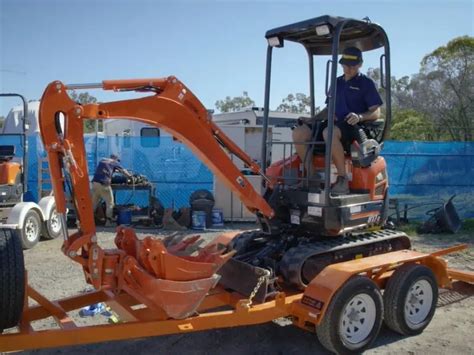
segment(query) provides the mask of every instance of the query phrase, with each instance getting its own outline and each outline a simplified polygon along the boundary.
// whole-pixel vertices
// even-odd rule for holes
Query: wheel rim
[[[60,232],[61,226],[59,216],[55,209],[51,214],[49,222],[50,226],[50,228],[53,234],[56,234]]]
[[[37,221],[33,218],[28,218],[25,222],[25,233],[26,237],[29,242],[33,242],[37,240],[38,236],[39,227]]]
[[[352,344],[358,344],[367,339],[375,324],[377,309],[374,300],[367,294],[358,294],[348,301],[342,313],[340,321],[340,333],[344,342]]]
[[[433,299],[433,291],[430,283],[427,280],[423,279],[414,283],[411,287],[406,297],[404,310],[405,318],[409,327],[415,329],[423,324],[431,310]]]

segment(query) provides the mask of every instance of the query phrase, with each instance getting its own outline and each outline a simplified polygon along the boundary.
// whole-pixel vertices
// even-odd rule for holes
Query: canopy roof
[[[362,51],[367,51],[379,48],[384,46],[386,36],[382,27],[369,21],[346,18],[326,15],[280,27],[272,29],[266,32],[265,38],[277,37],[281,40],[286,40],[300,43],[307,48],[308,51],[314,55],[328,55],[332,53],[332,45],[334,29],[342,22],[346,22],[341,34],[340,41],[339,52],[342,52],[344,48],[354,46],[358,47]],[[318,35],[315,27],[328,25],[331,31],[328,35]]]

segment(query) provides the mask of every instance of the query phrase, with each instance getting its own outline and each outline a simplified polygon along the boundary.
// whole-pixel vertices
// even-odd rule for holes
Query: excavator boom
[[[107,80],[100,84],[66,85],[58,81],[52,82],[45,91],[41,101],[40,112],[41,135],[48,154],[52,176],[53,187],[57,202],[58,213],[65,213],[64,179],[62,168],[69,166],[69,172],[74,190],[74,195],[78,218],[85,233],[95,233],[92,205],[90,196],[86,157],[83,139],[83,119],[105,119],[114,118],[135,120],[164,129],[186,145],[205,163],[207,167],[233,191],[249,210],[269,219],[273,216],[273,211],[260,194],[256,192],[252,186],[231,160],[222,147],[238,157],[254,172],[263,175],[259,166],[212,122],[205,107],[187,87],[174,76],[164,78],[131,80]],[[153,95],[142,98],[96,104],[79,105],[70,99],[66,90],[75,88],[101,88],[105,90],[124,91],[153,92]],[[64,125],[61,129],[61,113],[64,117]]]

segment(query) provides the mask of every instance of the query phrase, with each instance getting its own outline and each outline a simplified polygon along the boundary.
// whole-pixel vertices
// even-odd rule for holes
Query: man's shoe
[[[342,176],[338,176],[336,181],[334,185],[333,185],[331,189],[331,193],[335,195],[342,195],[349,194],[349,192],[350,192],[347,178]]]

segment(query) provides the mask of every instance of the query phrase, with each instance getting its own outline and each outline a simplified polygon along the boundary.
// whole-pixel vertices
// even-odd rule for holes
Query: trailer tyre
[[[405,264],[397,269],[387,282],[384,294],[385,322],[388,327],[398,333],[404,335],[413,335],[420,334],[429,324],[434,315],[438,297],[438,288],[435,276],[431,269],[425,266],[416,264]]]
[[[35,246],[38,242],[40,238],[41,234],[42,227],[41,218],[36,210],[30,209],[26,214],[23,222],[23,226],[21,230],[21,242],[24,249],[29,249]]]
[[[43,238],[47,240],[50,240],[55,239],[61,235],[61,220],[59,215],[57,212],[55,207],[53,207],[50,212],[48,219],[45,222],[45,233],[43,233]]]
[[[332,299],[321,322],[317,327],[317,336],[322,345],[327,349],[338,354],[356,354],[361,352],[368,348],[376,338],[382,325],[383,307],[383,302],[380,290],[374,282],[367,277],[359,276],[354,276],[347,281],[336,293]]]
[[[15,326],[19,323],[23,307],[25,290],[25,275],[24,262],[21,242],[15,230],[4,229],[0,229],[0,315],[0,334],[5,329]]]

